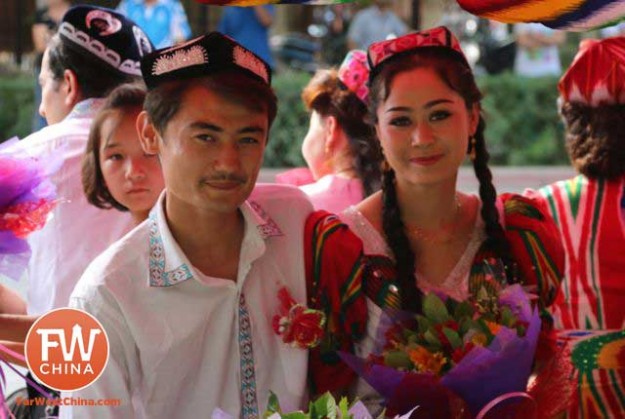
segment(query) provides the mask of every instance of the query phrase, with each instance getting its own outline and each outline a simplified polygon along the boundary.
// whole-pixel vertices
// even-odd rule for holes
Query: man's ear
[[[160,147],[157,130],[156,129],[150,120],[146,111],[142,111],[138,116],[136,122],[136,128],[140,139],[141,145],[145,153],[154,155],[159,154]]]
[[[70,69],[65,69],[63,75],[63,84],[61,87],[64,91],[65,95],[64,104],[71,110],[78,103],[82,100],[82,95],[76,74]]]

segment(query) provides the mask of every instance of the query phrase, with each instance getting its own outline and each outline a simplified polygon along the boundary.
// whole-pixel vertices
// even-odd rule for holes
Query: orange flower
[[[442,353],[438,352],[433,354],[423,347],[421,346],[417,346],[408,352],[410,358],[418,372],[429,372],[438,375],[443,367],[447,362]]]
[[[487,341],[487,336],[482,333],[477,333],[471,337],[471,341],[474,345],[483,347],[486,345]]]
[[[502,327],[500,324],[493,322],[489,321],[485,321],[486,324],[488,328],[493,335],[496,335],[501,328]]]

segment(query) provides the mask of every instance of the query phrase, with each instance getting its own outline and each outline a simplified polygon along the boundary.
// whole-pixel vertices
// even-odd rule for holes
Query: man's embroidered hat
[[[625,104],[625,37],[614,37],[601,40],[585,40],[581,42],[579,51],[570,67],[559,81],[558,88],[563,101],[578,102],[594,107],[604,105]]]
[[[82,5],[73,7],[67,11],[62,20],[58,31],[62,41],[79,52],[96,58],[118,71],[125,74],[141,76],[140,61],[143,56],[153,50],[153,46],[145,33],[133,21],[110,9],[91,6]]]
[[[449,29],[443,26],[432,28],[432,29],[411,33],[400,37],[371,44],[368,49],[368,57],[370,69],[370,79],[373,79],[379,72],[383,65],[387,63],[393,59],[414,53],[423,48],[435,48],[448,50],[452,55],[457,57],[463,63],[468,67],[470,67],[457,39]]]
[[[368,65],[366,52],[359,50],[351,50],[346,56],[338,71],[338,76],[340,81],[363,102],[366,104],[367,102],[369,90],[367,85],[369,76],[369,65]]]
[[[189,78],[200,77],[221,71],[236,71],[270,86],[271,80],[271,70],[268,64],[259,57],[230,38],[218,32],[213,32],[189,41],[183,44],[168,48],[158,50],[145,56],[141,62],[143,77],[148,89],[152,89],[164,82]]]

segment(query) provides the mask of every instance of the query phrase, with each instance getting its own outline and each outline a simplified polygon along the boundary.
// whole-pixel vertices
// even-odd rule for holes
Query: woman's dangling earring
[[[468,153],[471,160],[471,161],[475,161],[476,157],[476,140],[474,136],[472,136],[470,137],[469,146],[469,153]]]

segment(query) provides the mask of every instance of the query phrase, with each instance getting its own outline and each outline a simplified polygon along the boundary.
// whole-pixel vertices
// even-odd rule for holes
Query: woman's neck
[[[412,185],[399,181],[396,184],[397,199],[404,225],[413,227],[426,229],[430,230],[453,224],[459,215],[461,206],[461,202],[455,187],[455,179],[452,181],[434,185]]]

